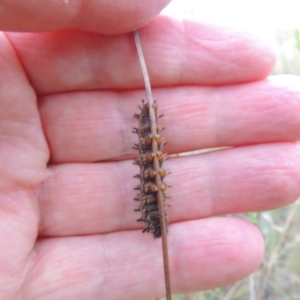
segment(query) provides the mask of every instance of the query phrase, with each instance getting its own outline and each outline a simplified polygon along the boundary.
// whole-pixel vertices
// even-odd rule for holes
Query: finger
[[[165,192],[172,198],[166,202],[172,226],[174,222],[196,219],[218,215],[251,211],[259,211],[273,209],[290,203],[298,198],[300,193],[300,149],[296,144],[266,144],[260,145],[228,149],[199,155],[171,158],[165,162],[165,168],[172,173],[166,177],[165,182],[172,187]],[[144,225],[135,221],[140,218],[140,213],[133,210],[139,207],[139,203],[133,200],[137,193],[133,188],[139,184],[137,179],[131,178],[140,170],[129,161],[114,163],[84,164],[69,164],[52,167],[53,177],[45,182],[41,190],[39,199],[41,216],[40,231],[40,236],[58,236],[103,233],[140,228]]]
[[[23,298],[30,299],[121,299],[126,295],[126,299],[153,299],[164,295],[163,267],[161,249],[161,239],[155,240],[136,231],[115,233],[101,236],[83,237],[56,238],[41,240],[35,249],[36,254],[30,264],[35,266],[27,275],[22,292]],[[218,218],[175,224],[170,228],[169,239],[171,284],[173,293],[185,292],[206,289],[210,289],[220,286],[227,285],[243,278],[255,270],[260,262],[263,254],[263,243],[261,235],[255,227],[241,220],[228,218]]]
[[[47,147],[43,137],[40,120],[36,104],[36,97],[30,85],[12,48],[4,35],[0,32],[0,151],[0,172],[1,176],[0,185],[0,278],[0,299],[16,299],[15,294],[19,289],[23,279],[23,269],[34,244],[37,235],[38,221],[38,211],[34,187],[45,178],[46,166],[48,155]]]
[[[226,84],[256,80],[264,78],[271,72],[275,61],[274,54],[268,45],[250,35],[210,25],[195,23],[191,21],[177,21],[164,17],[160,17],[140,31],[140,35],[152,86],[162,86],[186,84],[203,84],[207,85]],[[115,37],[70,31],[66,32],[32,34],[12,33],[8,35],[16,50],[36,91],[41,94],[46,94],[70,91],[119,88],[117,89],[139,88],[143,87],[143,79],[132,34],[128,34]]]
[[[10,31],[47,31],[67,29],[71,29],[95,32],[109,34],[118,34],[131,31],[144,26],[154,19],[170,0],[138,1],[130,0],[125,1],[121,0],[112,2],[93,0],[89,1],[83,0],[67,0],[55,1],[55,0],[44,2],[34,0],[22,2],[15,0],[7,0],[1,2],[0,19],[0,26],[1,30]]]
[[[161,134],[166,138],[167,144],[164,150],[170,154],[191,151],[206,148],[229,146],[238,146],[250,144],[289,141],[295,141],[300,139],[300,115],[296,112],[300,111],[300,82],[298,77],[284,76],[274,76],[267,80],[251,83],[218,87],[193,87],[163,88],[154,90],[154,96],[157,101],[159,113],[165,115],[158,120],[160,125],[166,129]],[[113,93],[109,92],[98,92],[63,94],[46,97],[40,101],[40,111],[44,129],[51,151],[51,161],[56,162],[90,162],[104,160],[113,160],[125,158],[136,158],[137,152],[131,148],[137,141],[137,136],[132,133],[132,128],[138,126],[137,121],[132,115],[139,110],[140,99],[144,96],[142,91]]]

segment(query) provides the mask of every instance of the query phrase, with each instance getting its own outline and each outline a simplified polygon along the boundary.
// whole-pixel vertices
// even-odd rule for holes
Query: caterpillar
[[[149,112],[149,104],[142,101],[142,107],[139,107],[141,113],[133,115],[139,122],[139,126],[133,129],[133,133],[138,134],[138,143],[134,145],[133,149],[137,150],[139,153],[138,159],[133,162],[140,167],[140,173],[134,176],[140,180],[140,185],[134,188],[140,192],[134,200],[140,202],[139,207],[134,211],[139,211],[143,215],[136,221],[146,223],[143,232],[148,232],[152,233],[154,238],[158,238],[161,237],[161,230],[160,217],[158,203],[158,188],[155,182],[155,178],[158,173],[161,179],[160,191],[162,192],[164,204],[167,198],[165,191],[167,187],[163,180],[167,174],[166,170],[162,167],[163,163],[167,158],[167,155],[162,152],[163,147],[166,143],[164,138],[160,134],[163,129],[159,126],[157,126],[157,131],[154,135],[151,131],[151,124]],[[153,106],[155,114],[156,123],[161,116],[158,117],[157,112],[157,104],[154,102]],[[156,170],[153,163],[155,155],[158,158],[159,168]],[[153,140],[154,138],[157,145],[157,151],[153,153]],[[168,217],[165,211],[166,223],[168,223]]]

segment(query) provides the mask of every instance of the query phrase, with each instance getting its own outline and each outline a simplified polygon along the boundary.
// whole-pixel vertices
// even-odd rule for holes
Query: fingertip
[[[199,67],[196,56],[199,51],[203,52],[203,56],[208,55],[206,63],[212,65],[211,61],[218,61],[221,63],[210,69],[209,72],[206,72],[207,84],[211,84],[211,78],[215,78],[213,84],[226,84],[239,83],[259,80],[263,79],[269,75],[273,69],[276,61],[276,55],[273,45],[267,40],[247,31],[236,28],[221,26],[207,23],[203,23],[193,20],[184,20],[183,23],[185,29],[187,40],[189,47],[189,57],[194,58],[194,66]]]
[[[112,2],[110,5],[105,6],[100,2],[95,4],[88,9],[82,11],[72,25],[72,29],[76,29],[109,35],[124,34],[136,30],[145,26],[156,18],[156,17],[161,11],[171,0],[156,0],[152,1],[142,0],[134,0],[130,1],[122,0]],[[94,14],[93,18],[89,17]]]

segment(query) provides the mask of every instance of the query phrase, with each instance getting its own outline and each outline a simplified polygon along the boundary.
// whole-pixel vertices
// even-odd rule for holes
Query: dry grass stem
[[[157,156],[155,156],[153,163],[154,170],[156,171],[155,182],[158,189],[157,194],[161,228],[162,245],[164,268],[166,294],[167,300],[171,300],[170,274],[169,269],[168,247],[167,238],[167,225],[165,208],[163,192],[160,188],[162,184],[161,178],[159,174],[159,161]],[[133,34],[143,75],[149,109],[150,118],[151,126],[151,132],[154,137],[157,133],[157,123],[155,115],[154,107],[154,103],[152,95],[151,87],[146,65],[138,33],[137,31],[134,31]],[[157,154],[158,148],[157,142],[155,138],[154,138],[152,140],[152,152]]]

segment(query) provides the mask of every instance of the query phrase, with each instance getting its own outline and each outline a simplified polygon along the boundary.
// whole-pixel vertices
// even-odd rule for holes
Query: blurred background
[[[207,291],[201,291],[186,295],[179,295],[173,296],[173,300],[248,300],[300,300],[300,204],[299,199],[296,203],[280,209],[258,213],[254,212],[239,216],[246,218],[260,228],[266,243],[266,251],[264,259],[259,269],[253,274],[247,278],[230,286]],[[173,0],[170,4],[162,13],[180,18],[191,18],[215,24],[242,29],[249,31],[267,40],[275,46],[278,59],[273,71],[273,75],[282,74],[291,74],[300,75],[300,0],[294,0],[205,0]]]

